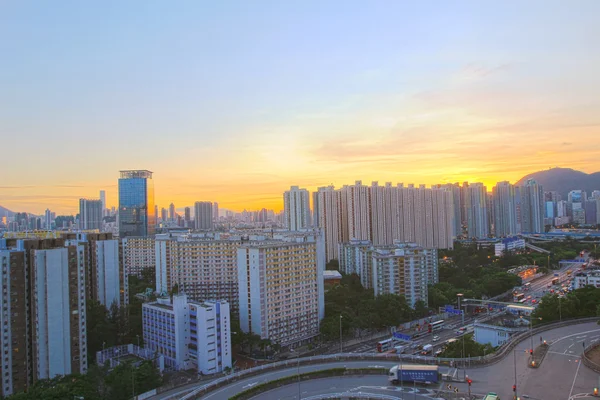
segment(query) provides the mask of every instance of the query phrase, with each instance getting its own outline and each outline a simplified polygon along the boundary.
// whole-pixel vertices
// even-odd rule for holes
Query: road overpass
[[[568,399],[573,396],[590,393],[598,382],[598,374],[580,365],[580,356],[584,345],[600,340],[600,327],[594,321],[555,328],[534,336],[534,341],[546,340],[550,345],[550,349],[540,369],[532,369],[527,366],[531,338],[528,337],[518,343],[512,357],[508,356],[492,365],[476,368],[467,368],[458,375],[468,375],[473,381],[472,392],[479,393],[496,392],[503,398],[511,398],[516,366],[517,384],[519,395],[527,395],[534,399]],[[305,365],[289,363],[285,368],[265,371],[259,375],[242,377],[202,396],[200,390],[186,398],[217,399],[228,398],[255,385],[297,374],[339,367],[353,368],[370,368],[381,367],[390,368],[399,361],[373,358],[373,360],[344,360]],[[319,379],[329,384],[329,389],[306,382],[301,382],[301,398],[324,394],[325,389],[330,390],[334,393],[347,390],[363,391],[369,386],[376,386],[388,394],[397,394],[397,387],[388,386],[387,377],[370,376],[351,379],[349,384],[343,387],[334,385],[341,378]],[[153,397],[153,400],[182,399],[191,393],[191,387],[164,393]],[[288,399],[298,399],[298,385],[289,385],[279,389],[288,388],[289,393],[284,397]],[[456,383],[462,393],[469,389],[465,383]],[[441,372],[445,373],[448,367],[441,367]],[[376,381],[378,385],[370,385]],[[421,392],[422,397],[428,395]],[[266,398],[263,393],[260,398]]]

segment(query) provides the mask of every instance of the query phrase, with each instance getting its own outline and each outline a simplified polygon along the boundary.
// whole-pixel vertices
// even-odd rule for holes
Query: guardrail
[[[509,342],[505,344],[496,352],[490,355],[465,358],[446,358],[412,355],[376,353],[345,353],[307,357],[288,360],[267,364],[238,372],[215,380],[192,391],[179,399],[184,400],[193,399],[225,385],[250,376],[259,375],[265,371],[295,367],[302,365],[321,364],[340,361],[392,361],[438,365],[447,365],[459,363],[464,365],[469,364],[469,368],[492,365],[500,361],[507,355],[522,341],[533,335],[546,331],[570,325],[598,321],[598,316],[580,319],[571,319],[546,324],[525,332],[514,335]]]
[[[318,395],[303,398],[306,400],[323,400],[332,399],[349,398],[372,399],[385,399],[398,400],[398,397],[389,395],[381,394],[368,393],[356,392],[345,392],[341,393],[337,393]]]
[[[589,346],[585,348],[583,353],[582,356],[582,361],[584,365],[596,372],[600,374],[600,365],[599,365],[593,361],[588,357],[588,353],[594,350],[599,347],[600,347],[600,343],[596,343],[594,344]]]

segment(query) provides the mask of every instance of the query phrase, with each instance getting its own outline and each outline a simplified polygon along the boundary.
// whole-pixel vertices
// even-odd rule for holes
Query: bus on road
[[[493,392],[489,392],[483,399],[484,400],[500,400],[500,398],[497,394]]]
[[[380,353],[386,352],[392,348],[394,344],[394,340],[391,338],[389,339],[383,340],[378,342],[377,345],[377,351]]]
[[[442,329],[445,323],[445,321],[443,320],[438,320],[440,321],[436,321],[430,324],[429,325],[429,330],[430,334],[432,332],[438,331]]]
[[[559,279],[560,278],[556,277],[552,279],[552,285],[557,285],[559,283]]]
[[[519,293],[521,294],[517,294],[514,296],[514,300],[515,302],[519,302],[526,297],[525,296],[523,293]]]
[[[525,291],[526,290],[529,290],[531,287],[531,283],[529,282],[527,284],[526,282],[523,286]]]

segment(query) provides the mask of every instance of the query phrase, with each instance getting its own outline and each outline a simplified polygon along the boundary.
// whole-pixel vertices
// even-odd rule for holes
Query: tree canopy
[[[357,330],[368,330],[396,326],[415,317],[415,311],[409,307],[404,296],[390,294],[374,297],[373,291],[364,289],[357,274],[343,276],[341,284],[330,289],[325,295],[325,317],[321,324],[321,333],[326,340],[340,338],[340,315],[341,319],[342,334],[348,334]],[[418,313],[424,313],[429,312],[422,302],[418,307]]]

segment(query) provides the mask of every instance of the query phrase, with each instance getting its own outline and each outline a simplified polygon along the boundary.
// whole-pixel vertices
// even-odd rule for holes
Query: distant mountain
[[[600,172],[589,174],[568,168],[553,168],[548,170],[540,171],[527,175],[517,182],[516,185],[522,185],[529,179],[533,179],[543,186],[543,191],[557,191],[565,201],[569,191],[578,189],[585,190],[589,196],[593,190],[600,190]]]
[[[1,206],[0,207],[0,218],[6,216],[10,217],[14,216],[15,213]]]

